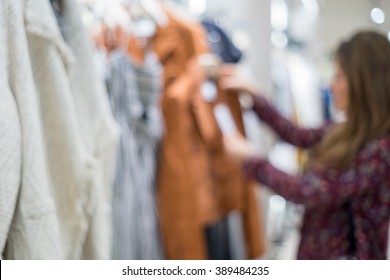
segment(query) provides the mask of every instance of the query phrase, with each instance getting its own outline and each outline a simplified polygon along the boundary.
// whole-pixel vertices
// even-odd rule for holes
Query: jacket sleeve
[[[268,124],[283,140],[295,146],[303,148],[309,148],[318,143],[323,137],[328,127],[328,125],[315,129],[300,128],[284,117],[262,96],[256,96],[254,101],[253,110],[261,120]]]
[[[351,167],[341,172],[334,169],[325,169],[311,168],[307,170],[300,176],[291,176],[279,170],[266,161],[258,158],[250,158],[245,161],[243,168],[246,175],[257,180],[266,185],[274,191],[287,199],[297,203],[304,204],[307,208],[318,207],[318,205],[340,205],[352,196],[358,196],[366,192],[379,182],[389,180],[385,178],[389,171],[390,154],[389,151],[390,146],[388,141],[371,142],[353,163]]]
[[[0,142],[0,209],[0,256],[2,255],[5,247],[12,222],[17,203],[18,194],[20,189],[21,173],[21,161],[22,157],[21,152],[22,148],[21,137],[21,129],[17,111],[18,110],[9,88],[2,83],[3,79],[0,76],[0,87],[2,91],[0,95],[0,129],[1,133]]]
[[[21,131],[20,122],[18,118],[18,109],[9,88],[8,81],[6,50],[7,42],[5,20],[5,14],[3,10],[3,0],[0,3],[0,37],[5,42],[0,45],[0,87],[1,91],[0,96],[0,129],[1,133],[0,142],[0,223],[0,260],[2,257],[17,201],[17,197],[19,190],[21,166]]]

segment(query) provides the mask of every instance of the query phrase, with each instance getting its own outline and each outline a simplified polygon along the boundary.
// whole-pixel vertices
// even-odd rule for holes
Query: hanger
[[[131,17],[125,8],[121,5],[121,1],[113,0],[115,1],[109,0],[100,0],[93,2],[93,12],[98,20],[98,21],[102,22],[106,25],[111,29],[114,29],[119,26],[122,30],[126,32],[130,32],[132,24],[132,20]]]
[[[114,50],[121,48],[125,43],[126,38],[131,33],[132,21],[128,13],[119,0],[82,0],[84,5],[89,14],[90,19],[89,26],[89,30],[97,45],[100,50],[108,55]]]
[[[189,12],[188,1],[178,0],[159,0],[160,4],[164,4],[164,7],[168,8],[170,12],[174,14],[177,17],[189,23],[195,23],[193,24],[199,23],[199,18]]]
[[[157,0],[141,0],[140,3],[141,6],[152,19],[160,26],[166,26],[169,24],[169,20],[161,4],[161,1]]]
[[[164,9],[160,1],[161,0],[120,0],[123,6],[124,6],[128,9],[130,13],[132,18],[136,20],[138,18],[143,17],[147,17],[154,21],[154,23],[160,26],[166,26],[169,22],[168,18],[164,11]]]
[[[121,2],[129,14],[132,21],[131,32],[135,37],[142,38],[151,38],[156,32],[158,26],[166,26],[169,22],[168,18],[159,0],[122,0]]]

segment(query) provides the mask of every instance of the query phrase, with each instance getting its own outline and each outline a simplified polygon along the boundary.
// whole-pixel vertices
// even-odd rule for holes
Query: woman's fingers
[[[251,155],[252,151],[252,150],[249,143],[240,135],[239,134],[235,134],[235,135],[224,137],[224,146],[227,153],[236,163],[241,164],[245,159]]]
[[[219,68],[220,76],[223,77],[237,75],[237,73],[236,66],[233,64],[224,64],[220,65],[220,70]]]
[[[223,89],[229,91],[241,91],[244,87],[244,86],[238,78],[234,76],[230,77],[224,77],[220,79],[220,85],[222,88]]]

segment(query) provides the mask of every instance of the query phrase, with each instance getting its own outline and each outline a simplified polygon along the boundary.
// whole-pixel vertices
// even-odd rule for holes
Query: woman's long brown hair
[[[314,161],[323,165],[339,169],[343,169],[349,166],[361,147],[370,140],[374,138],[389,134],[390,130],[390,43],[386,37],[378,33],[369,31],[356,33],[349,41],[343,42],[339,47],[336,53],[336,58],[340,64],[346,75],[349,87],[349,98],[346,122],[334,126],[323,140],[314,148],[313,153]]]

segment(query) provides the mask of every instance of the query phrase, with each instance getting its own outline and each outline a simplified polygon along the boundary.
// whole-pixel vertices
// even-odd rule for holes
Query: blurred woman
[[[246,175],[259,181],[287,199],[304,205],[306,210],[301,231],[301,240],[298,253],[298,259],[386,259],[390,210],[390,45],[386,37],[380,34],[366,31],[358,33],[340,45],[336,53],[335,66],[335,75],[331,86],[335,108],[346,112],[346,120],[342,123],[325,125],[317,129],[305,129],[297,127],[282,116],[246,82],[239,77],[231,67],[223,69],[223,86],[228,90],[246,92],[253,97],[253,111],[286,141],[296,146],[309,149],[310,159],[303,174],[295,176],[289,175],[275,168],[265,159],[253,156],[247,142],[239,135],[225,139],[226,148],[234,159],[241,164]]]

